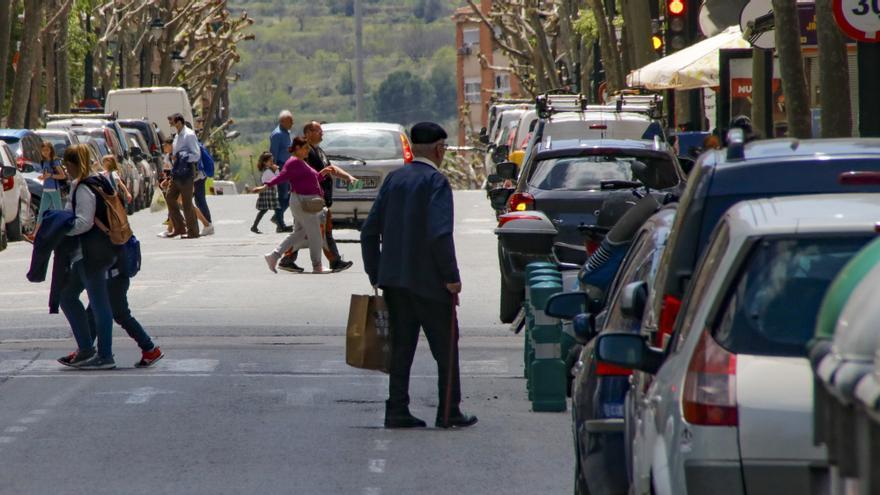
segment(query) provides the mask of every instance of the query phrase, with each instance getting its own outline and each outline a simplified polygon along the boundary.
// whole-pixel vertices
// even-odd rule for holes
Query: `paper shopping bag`
[[[352,295],[351,298],[346,340],[346,361],[348,365],[358,368],[385,372],[389,372],[390,354],[390,328],[387,308],[382,296]]]
[[[161,190],[157,189],[154,193],[151,201],[150,208],[150,212],[155,213],[161,211],[167,208],[165,198]]]

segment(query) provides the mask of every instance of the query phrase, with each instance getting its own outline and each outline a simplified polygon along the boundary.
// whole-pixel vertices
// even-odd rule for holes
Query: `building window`
[[[466,102],[471,103],[479,103],[481,100],[481,78],[466,78],[464,82],[464,97]]]
[[[507,96],[511,93],[511,87],[510,74],[504,73],[495,75],[495,88],[497,93],[502,95]]]
[[[478,51],[480,43],[480,32],[479,28],[474,28],[470,29],[463,29],[463,45],[471,47],[473,51]]]

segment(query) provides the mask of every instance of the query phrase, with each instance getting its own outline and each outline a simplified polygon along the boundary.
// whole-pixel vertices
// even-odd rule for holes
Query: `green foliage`
[[[390,74],[386,80],[382,82],[374,96],[374,101],[376,105],[376,115],[379,121],[396,122],[405,125],[424,120],[430,120],[434,98],[434,90],[431,84],[407,71],[398,71]]]
[[[579,11],[578,19],[574,22],[573,26],[576,32],[586,39],[596,39],[598,36],[598,25],[592,9],[585,9]]]

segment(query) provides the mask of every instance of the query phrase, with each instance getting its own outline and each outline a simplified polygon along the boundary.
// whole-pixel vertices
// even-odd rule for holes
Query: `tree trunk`
[[[57,112],[57,103],[56,54],[58,51],[57,40],[54,27],[47,26],[47,31],[42,41],[44,66],[44,71],[46,86],[45,95],[46,109],[50,112]],[[50,13],[58,7],[53,1],[48,7]]]
[[[589,0],[588,2],[594,14],[597,24],[602,61],[605,68],[605,75],[609,92],[618,90],[623,88],[625,83],[623,74],[621,57],[617,47],[617,40],[614,28],[610,23],[605,11],[602,0]]]
[[[852,119],[848,57],[846,39],[839,29],[833,15],[832,0],[816,0],[817,29],[819,53],[819,85],[821,92],[821,121],[822,137],[830,138],[837,137],[850,137],[852,133]]]
[[[34,68],[37,64],[40,53],[38,45],[42,15],[42,0],[25,0],[25,17],[19,61],[13,87],[12,99],[8,119],[8,126],[14,128],[21,128],[25,126],[26,114],[31,95],[31,84],[33,77]],[[34,95],[37,99],[40,95]]]
[[[753,71],[752,72],[752,94],[751,117],[753,129],[762,136],[769,138],[773,138],[773,129],[772,122],[768,129],[768,113],[772,112],[771,108],[768,108],[768,92],[772,91],[767,82],[773,79],[767,73],[767,66],[768,58],[772,58],[772,50],[768,50],[756,47],[752,50]],[[720,125],[726,126],[727,122]]]
[[[649,2],[645,0],[621,0],[624,21],[630,41],[630,60],[636,69],[643,67],[656,60],[657,55],[653,48],[652,37],[652,24],[650,13]]]
[[[796,3],[789,0],[772,0],[775,18],[775,33],[776,47],[779,59],[781,76],[786,106],[786,114],[788,122],[789,135],[801,139],[811,138],[812,132],[809,99],[804,72],[804,65],[800,39],[800,29]]]
[[[25,127],[29,129],[35,129],[40,127],[41,113],[43,98],[44,63],[43,50],[43,41],[38,35],[35,50],[35,60],[31,82],[30,97],[28,103],[27,117],[25,123]]]
[[[7,82],[6,78],[8,67],[10,47],[11,32],[12,0],[0,0],[0,114],[4,107]]]
[[[62,16],[62,21],[60,22],[57,40],[58,51],[56,56],[57,78],[57,105],[59,112],[64,113],[68,112],[72,106],[72,97],[70,71],[69,51],[67,45],[69,38],[68,12]]]

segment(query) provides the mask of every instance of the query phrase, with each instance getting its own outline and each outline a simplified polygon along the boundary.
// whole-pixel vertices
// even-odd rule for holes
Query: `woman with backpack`
[[[69,323],[78,347],[77,352],[57,360],[62,364],[82,369],[95,370],[112,369],[116,367],[112,351],[112,333],[113,318],[108,291],[107,272],[115,262],[117,249],[111,240],[108,227],[109,221],[107,198],[115,195],[114,189],[107,179],[91,169],[88,150],[85,145],[79,144],[68,147],[64,154],[64,163],[71,181],[71,190],[68,207],[75,215],[75,223],[66,236],[74,238],[70,256],[69,271],[59,297],[60,307]],[[87,293],[93,314],[98,347],[96,352],[91,335],[87,313],[80,298],[83,291]]]

